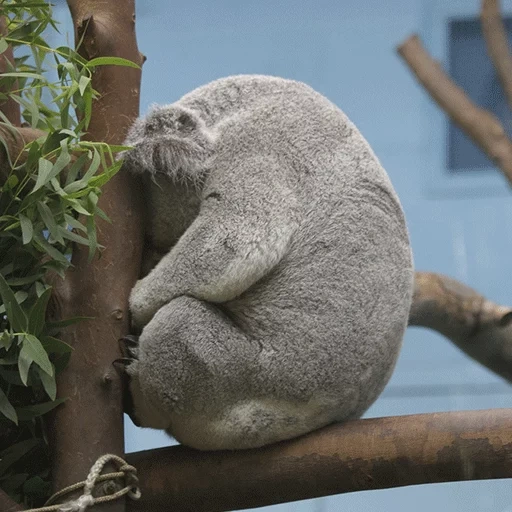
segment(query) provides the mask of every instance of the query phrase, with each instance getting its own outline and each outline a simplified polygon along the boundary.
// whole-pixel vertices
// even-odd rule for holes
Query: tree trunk
[[[52,454],[52,478],[55,491],[86,477],[90,468],[97,458],[107,452],[123,456],[124,448],[121,381],[110,363],[118,357],[118,339],[128,331],[128,294],[138,276],[142,243],[142,208],[138,184],[132,176],[121,172],[104,187],[99,206],[107,213],[112,223],[98,221],[98,240],[106,249],[88,265],[87,247],[77,245],[73,252],[73,268],[56,288],[53,305],[59,317],[87,316],[93,318],[63,330],[61,338],[75,348],[69,365],[58,381],[59,396],[70,398],[65,404],[57,408],[50,425],[50,438]],[[142,65],[142,57],[137,48],[135,33],[135,11],[134,0],[68,0],[74,24],[76,42],[83,38],[79,51],[87,59],[102,56],[121,57]],[[121,144],[131,123],[138,114],[141,70],[117,66],[103,66],[98,68],[93,77],[93,87],[101,94],[93,107],[93,114],[87,135],[88,140]],[[95,509],[124,511],[124,501],[120,500],[112,505],[96,505]]]

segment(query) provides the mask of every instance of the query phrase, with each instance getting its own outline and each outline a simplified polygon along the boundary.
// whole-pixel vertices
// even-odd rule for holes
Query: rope
[[[141,495],[138,485],[137,471],[136,468],[126,463],[121,457],[111,454],[107,454],[100,457],[92,467],[86,480],[69,486],[59,491],[49,498],[44,507],[28,510],[25,512],[84,512],[86,508],[91,507],[96,504],[113,501],[125,495],[135,500],[139,499]],[[124,488],[110,494],[98,497],[93,497],[92,494],[96,484],[107,480],[111,481],[123,478],[126,484]],[[79,498],[68,501],[62,504],[51,504],[78,489],[83,489],[83,493]],[[105,464],[112,461],[117,465],[118,471],[101,475],[101,473]]]

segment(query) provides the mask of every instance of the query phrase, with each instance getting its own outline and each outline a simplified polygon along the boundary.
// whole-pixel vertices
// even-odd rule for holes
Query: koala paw
[[[159,308],[158,304],[155,308],[154,302],[154,298],[152,297],[150,292],[151,288],[142,280],[137,281],[137,282],[132,290],[129,301],[132,325],[135,329],[142,329],[151,319]]]

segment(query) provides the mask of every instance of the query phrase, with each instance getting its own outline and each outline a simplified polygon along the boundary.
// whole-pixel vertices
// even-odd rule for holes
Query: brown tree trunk
[[[118,357],[118,339],[128,331],[128,310],[127,297],[139,273],[142,242],[142,207],[138,184],[133,177],[121,172],[104,188],[99,205],[108,215],[112,223],[98,221],[98,240],[106,249],[88,265],[87,247],[77,246],[73,252],[72,262],[74,267],[57,287],[54,305],[61,319],[79,315],[93,318],[63,330],[62,339],[75,347],[70,363],[58,382],[59,396],[70,398],[65,404],[57,409],[50,426],[52,457],[52,475],[54,491],[85,478],[90,468],[97,458],[105,453],[124,454],[123,420],[120,379],[110,363]],[[115,56],[125,58],[142,65],[142,60],[136,44],[134,0],[68,0],[75,28],[75,39],[84,38],[79,50],[86,59],[102,56]],[[94,73],[93,86],[101,95],[93,107],[93,114],[87,135],[89,140],[121,144],[131,123],[138,114],[140,82],[140,70],[117,66],[102,66]],[[124,511],[124,501],[120,500],[112,505],[95,505],[98,510]]]
[[[5,100],[0,102],[0,110],[9,120],[13,125],[18,127],[21,126],[21,119],[20,106],[10,97]],[[8,72],[14,68],[14,60],[12,47],[9,45],[5,52],[0,55],[0,74]],[[5,16],[0,16],[0,35],[7,35],[7,21]],[[14,82],[13,91],[18,88],[18,83],[16,79]]]

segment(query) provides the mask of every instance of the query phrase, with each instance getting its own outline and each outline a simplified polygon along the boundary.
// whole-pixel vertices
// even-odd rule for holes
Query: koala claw
[[[129,361],[133,361],[134,359],[138,359],[138,344],[139,336],[133,335],[127,335],[119,340],[120,348],[124,358],[116,361],[123,361],[121,362]]]

